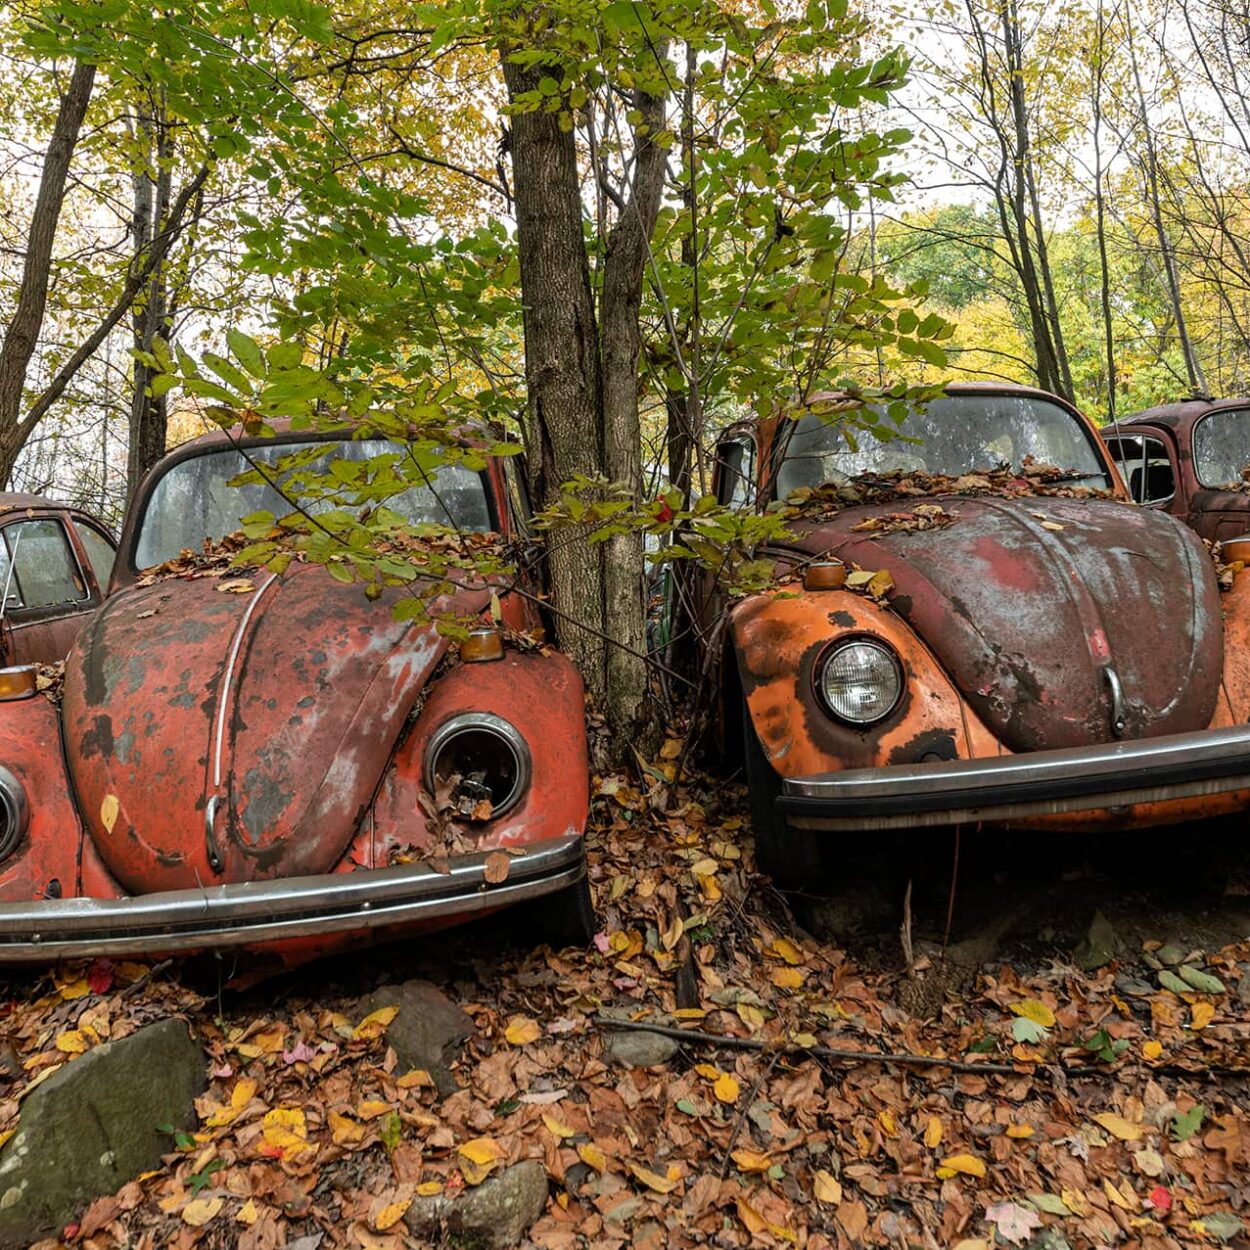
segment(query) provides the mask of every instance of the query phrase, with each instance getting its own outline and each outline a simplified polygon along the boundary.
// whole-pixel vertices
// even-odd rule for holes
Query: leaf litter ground
[[[702,780],[680,787],[671,781],[681,744],[670,744],[643,778],[597,777],[589,859],[603,929],[589,951],[519,951],[500,926],[471,926],[375,958],[340,960],[248,990],[209,992],[188,967],[95,962],[11,986],[3,1020],[6,1084],[0,1126],[13,1128],[23,1094],[62,1064],[165,1015],[185,1015],[209,1055],[210,1079],[194,1134],[171,1136],[163,1167],[92,1203],[56,1246],[353,1247],[386,1250],[418,1245],[401,1218],[418,1195],[459,1193],[525,1158],[541,1160],[549,1178],[550,1202],[529,1236],[540,1247],[784,1246],[1141,1247],[1242,1244],[1250,1218],[1247,1189],[1250,942],[1202,952],[1146,944],[1132,970],[1114,962],[1087,973],[1060,959],[1019,971],[992,961],[926,998],[911,991],[942,962],[940,952],[921,953],[909,975],[898,958],[861,961],[807,933],[753,867],[740,787]],[[478,1027],[454,1073],[460,1089],[441,1102],[427,1073],[402,1070],[385,1040],[393,1009],[365,1010],[358,998],[406,968],[434,978]],[[687,1042],[662,1065],[625,1070],[608,1056],[608,1016],[680,1031]],[[911,1056],[905,1063],[830,1060],[829,1049]],[[924,1063],[926,1055],[988,1068],[963,1072]]]

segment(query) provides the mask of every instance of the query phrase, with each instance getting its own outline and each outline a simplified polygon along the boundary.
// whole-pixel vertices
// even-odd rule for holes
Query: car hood
[[[909,511],[905,504],[849,508],[830,520],[794,524],[798,547],[806,553],[829,552],[864,569],[889,570],[895,587],[888,600],[936,655],[970,705],[1005,746],[1014,751],[1068,747],[1206,728],[1214,714],[1222,669],[1223,641],[1218,589],[1213,566],[1199,538],[1168,515],[1118,502],[1035,496],[1021,499],[944,497],[933,500],[955,520],[941,528],[856,533],[852,528],[874,517]],[[1123,729],[1114,728],[1113,681],[1122,690]]]
[[[295,564],[286,573],[168,580],[120,592],[93,618],[68,657],[61,719],[71,779],[83,820],[109,870],[132,894],[332,870],[356,831],[416,699],[448,644],[431,626],[396,620],[391,610],[399,591],[369,603],[358,586],[339,584],[322,568]],[[484,607],[490,592],[461,590],[444,606],[473,615]]]

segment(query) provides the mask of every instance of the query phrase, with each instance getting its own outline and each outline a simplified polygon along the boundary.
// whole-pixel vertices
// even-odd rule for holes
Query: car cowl
[[[387,762],[421,691],[449,644],[430,624],[399,620],[388,610],[397,590],[369,603],[357,585],[341,584],[320,567],[295,564],[279,577],[263,570],[243,576],[173,578],[120,591],[81,635],[67,662],[61,715],[66,757],[82,820],[108,870],[129,893],[143,893],[332,871],[368,809]],[[462,589],[438,605],[440,610],[471,616],[483,610],[490,589]]]
[[[1167,515],[1109,500],[1038,496],[1019,498],[942,496],[931,499],[849,508],[830,519],[797,521],[795,546],[805,554],[828,553],[864,569],[887,570],[893,579],[890,607],[908,621],[946,669],[968,704],[1012,752],[1059,748],[1185,732],[1207,727],[1216,708],[1223,661],[1222,621],[1214,568],[1198,537]],[[938,503],[953,521],[930,529],[855,530],[869,519],[907,511],[914,502]]]

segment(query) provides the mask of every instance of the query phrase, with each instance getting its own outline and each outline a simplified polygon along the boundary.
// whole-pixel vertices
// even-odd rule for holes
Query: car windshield
[[[1195,426],[1192,439],[1195,470],[1198,480],[1204,487],[1211,488],[1241,484],[1243,471],[1250,467],[1250,408],[1216,411],[1203,417]]]
[[[972,471],[993,469],[1002,463],[1020,469],[1025,459],[1070,471],[1074,482],[1106,490],[1113,484],[1086,428],[1071,412],[1044,398],[1026,395],[977,394],[951,396],[935,400],[903,422],[902,433],[918,441],[882,440],[856,430],[854,448],[836,425],[828,425],[817,414],[804,415],[794,426],[777,474],[777,496],[782,499],[798,488],[813,488],[825,483],[840,484],[860,474],[899,471],[958,476]]]
[[[206,540],[218,540],[239,529],[241,518],[265,509],[280,517],[293,511],[292,505],[270,484],[229,485],[232,479],[252,468],[241,452],[233,448],[206,453],[172,464],[152,490],[135,543],[134,568],[147,568],[177,557],[183,549],[198,550]],[[443,465],[432,477],[431,484],[411,487],[385,500],[385,505],[413,524],[432,523],[452,526],[464,531],[487,532],[493,528],[483,475],[459,465]],[[362,461],[392,454],[398,459],[406,454],[403,445],[377,439],[327,443],[325,453],[300,471],[322,473],[332,459]],[[308,442],[288,442],[249,447],[247,457],[259,464],[272,464],[309,446]],[[300,501],[305,510],[315,513],[352,504],[352,490],[346,487],[342,496]]]

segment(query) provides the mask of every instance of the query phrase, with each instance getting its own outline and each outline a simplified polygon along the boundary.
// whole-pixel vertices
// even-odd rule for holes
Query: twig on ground
[[[719,1172],[719,1180],[724,1181],[727,1173],[733,1150],[751,1107],[764,1084],[771,1075],[781,1055],[775,1052],[766,1068],[755,1082],[737,1115],[732,1133],[722,1156]]]

